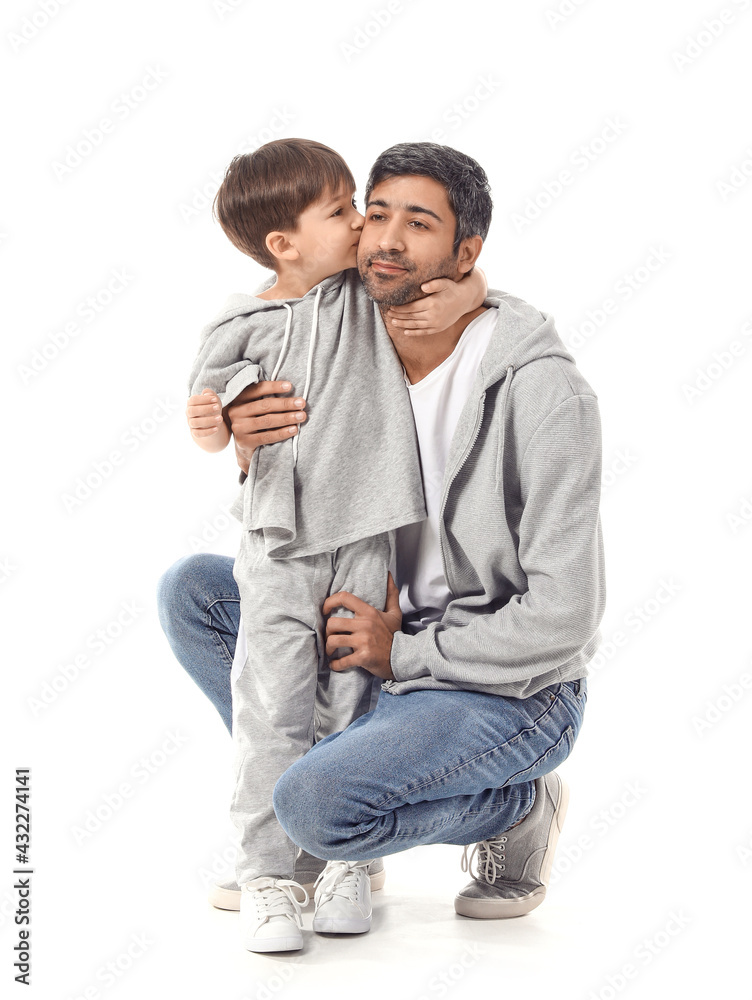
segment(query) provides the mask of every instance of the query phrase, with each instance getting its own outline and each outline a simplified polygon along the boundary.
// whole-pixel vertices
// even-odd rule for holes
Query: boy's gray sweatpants
[[[239,588],[242,619],[246,634],[247,658],[232,686],[235,787],[230,814],[239,836],[236,868],[238,885],[263,875],[292,879],[298,849],[280,827],[273,810],[272,793],[278,777],[323,737],[342,730],[375,705],[381,682],[361,667],[333,672],[327,662],[322,604],[330,594],[346,590],[378,609],[385,608],[388,573],[396,535],[393,530],[313,556],[271,560],[265,553],[263,532],[245,531],[233,572]],[[342,608],[333,611],[334,616],[352,617],[352,612]],[[346,655],[350,650],[342,649],[336,656]]]

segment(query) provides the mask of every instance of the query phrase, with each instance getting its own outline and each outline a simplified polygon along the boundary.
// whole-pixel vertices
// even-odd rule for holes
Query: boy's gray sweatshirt
[[[247,530],[263,530],[267,556],[285,558],[313,555],[420,520],[426,516],[414,420],[401,365],[376,305],[366,298],[357,271],[352,268],[324,280],[299,299],[267,300],[245,294],[231,296],[221,314],[202,331],[200,347],[189,381],[191,395],[210,387],[226,406],[247,386],[261,380],[283,378],[292,384],[294,393],[307,399],[306,418],[293,438],[255,450],[247,477],[233,511]],[[273,276],[259,290],[272,287]]]
[[[601,431],[597,399],[555,331],[553,318],[508,293],[491,291],[485,305],[499,307],[497,323],[452,440],[444,479],[440,541],[447,584],[453,596],[441,620],[415,634],[395,633],[390,664],[396,679],[381,686],[393,695],[420,689],[463,689],[524,699],[549,685],[588,676],[587,664],[600,644],[599,626],[605,607],[604,561],[599,510],[601,471]]]

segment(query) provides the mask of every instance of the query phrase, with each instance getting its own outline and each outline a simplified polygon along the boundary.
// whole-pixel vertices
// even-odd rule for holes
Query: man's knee
[[[288,768],[278,780],[273,791],[273,806],[281,826],[293,842],[315,856],[325,860],[333,860],[341,857],[341,846],[335,831],[340,824],[334,813],[338,798],[332,791],[331,786],[323,781],[320,770],[304,758]]]
[[[157,584],[157,600],[159,617],[163,628],[166,632],[172,619],[176,614],[180,615],[187,607],[195,605],[203,589],[202,582],[206,579],[217,556],[203,553],[187,555],[178,560],[163,573]]]

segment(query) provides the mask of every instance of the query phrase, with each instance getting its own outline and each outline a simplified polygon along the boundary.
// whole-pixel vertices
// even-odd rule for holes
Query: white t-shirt
[[[411,384],[405,375],[417,431],[424,491],[428,516],[424,521],[399,528],[396,533],[396,554],[391,566],[392,575],[400,591],[400,605],[403,615],[413,617],[413,621],[402,623],[405,631],[415,633],[441,618],[452,596],[445,579],[439,539],[439,520],[446,463],[455,429],[498,319],[498,308],[490,308],[468,324],[451,355],[419,382]]]

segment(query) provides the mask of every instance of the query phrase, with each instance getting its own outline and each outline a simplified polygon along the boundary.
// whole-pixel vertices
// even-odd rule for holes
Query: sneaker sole
[[[543,884],[532,892],[515,900],[472,899],[459,895],[455,897],[455,910],[458,914],[479,919],[501,919],[525,915],[540,905],[545,900],[547,883],[552,869],[556,846],[562,829],[569,802],[569,787],[557,773],[556,776],[560,792],[559,799],[553,815],[540,877]]]
[[[320,918],[314,917],[312,925],[313,931],[317,933],[346,934],[360,934],[369,931],[371,926],[371,916],[366,918],[345,920],[339,920],[331,918]]]
[[[252,939],[243,943],[247,951],[259,953],[279,952],[300,950],[304,947],[302,938],[290,937],[288,938]]]
[[[239,889],[232,890],[214,884],[209,888],[208,899],[210,904],[218,909],[239,911],[241,894]],[[370,876],[371,892],[381,890],[385,884],[386,870],[382,870]],[[312,899],[314,890],[313,883],[302,885]]]

